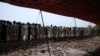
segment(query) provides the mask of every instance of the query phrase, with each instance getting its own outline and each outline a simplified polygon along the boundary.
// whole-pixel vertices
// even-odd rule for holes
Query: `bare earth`
[[[85,39],[79,40],[75,40],[71,41],[73,40],[69,41],[57,42],[53,42],[49,43],[51,56],[84,56],[84,55],[88,53],[86,52],[90,52],[95,50],[100,47],[100,37],[94,37],[92,38]],[[1,56],[49,56],[48,47],[47,49],[47,44],[41,44],[43,45],[38,45],[36,48],[31,46],[31,47],[25,50],[21,50],[21,49],[17,51],[12,52],[7,54],[4,54],[0,55]]]

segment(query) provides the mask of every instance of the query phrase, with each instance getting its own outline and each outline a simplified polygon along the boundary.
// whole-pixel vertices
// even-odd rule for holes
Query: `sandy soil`
[[[73,40],[69,41],[57,42],[53,42],[49,43],[50,52],[51,56],[83,56],[89,52],[93,51],[100,47],[100,37],[94,37],[92,38],[85,39],[79,40],[75,40],[71,41]],[[20,49],[20,50],[5,54],[0,55],[1,56],[49,56],[48,47],[47,49],[47,44],[41,44],[43,45],[39,45],[36,47],[32,46],[29,48],[25,50]]]

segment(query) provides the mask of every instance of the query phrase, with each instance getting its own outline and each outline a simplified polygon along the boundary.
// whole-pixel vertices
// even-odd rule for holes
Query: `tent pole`
[[[49,56],[51,56],[49,45],[49,39],[46,34],[46,29],[44,23],[42,11],[40,10],[41,17],[42,21],[45,34],[46,38],[47,45],[49,54]]]
[[[76,28],[76,18],[74,16],[74,20],[75,26]]]
[[[74,33],[76,38],[76,26],[77,28],[76,23],[76,18],[74,16],[74,18],[75,30],[74,29],[75,32]]]

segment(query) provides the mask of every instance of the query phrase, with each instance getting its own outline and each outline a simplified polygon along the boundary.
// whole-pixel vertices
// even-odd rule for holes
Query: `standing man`
[[[21,37],[21,29],[22,27],[20,22],[18,22],[17,25],[17,34],[18,40],[19,42],[22,38]]]
[[[5,41],[6,41],[6,27],[7,29],[6,25],[6,21],[3,21],[2,24],[2,40]]]
[[[30,23],[29,22],[27,23],[28,29],[27,27],[28,31],[28,40],[30,40],[31,30]]]

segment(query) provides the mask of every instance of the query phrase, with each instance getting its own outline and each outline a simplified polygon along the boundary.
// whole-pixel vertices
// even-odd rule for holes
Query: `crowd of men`
[[[27,23],[27,24],[19,22],[13,21],[13,22],[2,20],[0,20],[0,41],[19,41],[34,40],[32,39],[36,40],[35,39],[37,40],[42,39],[46,39],[47,38],[51,40],[64,38],[71,37],[75,37],[90,36],[100,36],[100,29],[94,28],[90,28],[86,27],[82,28],[84,27],[69,27],[55,26],[50,25],[52,26],[46,26],[44,27],[40,25],[42,24],[31,23],[33,24]]]

